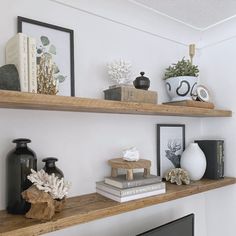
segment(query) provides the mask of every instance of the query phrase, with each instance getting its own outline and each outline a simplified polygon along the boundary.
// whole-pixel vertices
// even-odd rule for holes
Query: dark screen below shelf
[[[190,214],[190,215],[185,216],[174,221],[170,222],[166,224],[150,230],[145,232],[138,235],[136,236],[194,236],[194,214]]]

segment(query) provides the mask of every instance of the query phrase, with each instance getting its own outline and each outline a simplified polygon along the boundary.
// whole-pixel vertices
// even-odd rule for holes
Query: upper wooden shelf
[[[236,178],[227,177],[219,180],[209,180],[205,179],[193,183],[189,185],[178,186],[176,185],[167,183],[167,193],[123,203],[119,203],[104,197],[98,194],[94,193],[67,199],[65,208],[61,213],[57,213],[51,221],[44,222],[36,220],[28,219],[20,215],[11,215],[6,213],[6,211],[0,211],[0,236],[24,236],[39,235],[58,230],[75,225],[123,213],[142,208],[181,198],[195,194],[222,187],[236,183]]]
[[[83,112],[111,113],[130,114],[152,115],[173,116],[179,116],[202,117],[232,117],[232,112],[228,110],[207,109],[201,108],[197,108],[177,106],[163,105],[159,105],[140,103],[127,102],[111,101],[99,99],[72,97],[61,96],[45,95],[12,91],[0,90],[0,108],[26,109],[49,110]]]

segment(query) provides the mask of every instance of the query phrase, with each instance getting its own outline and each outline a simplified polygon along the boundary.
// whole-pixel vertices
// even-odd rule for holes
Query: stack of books
[[[96,182],[96,192],[106,197],[119,202],[125,202],[155,195],[161,194],[166,192],[166,187],[164,182],[161,182],[161,177],[159,176],[151,175],[147,177],[143,177],[143,173],[134,173],[134,180],[126,180],[126,175],[119,175],[116,177],[106,177],[104,181]]]
[[[28,36],[22,33],[18,33],[7,42],[6,47],[6,64],[14,64],[16,67],[18,71],[20,83],[21,91],[24,92],[28,92],[37,93],[37,75],[36,52],[36,39]]]

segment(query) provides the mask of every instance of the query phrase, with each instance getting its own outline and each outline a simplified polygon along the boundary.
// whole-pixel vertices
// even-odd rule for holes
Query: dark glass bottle
[[[31,140],[22,138],[13,140],[13,143],[16,143],[16,148],[8,153],[7,158],[7,212],[14,214],[24,214],[28,211],[30,207],[30,203],[28,203],[22,198],[21,193],[25,190],[29,188],[32,184],[26,177],[31,173],[31,169],[37,170],[37,159],[35,154],[32,150],[27,147],[27,143],[31,143]]]
[[[49,175],[53,173],[60,178],[63,178],[64,176],[63,172],[58,168],[56,167],[55,162],[59,161],[58,160],[57,158],[53,157],[48,157],[46,158],[45,158],[41,161],[45,162],[44,171],[49,174]]]

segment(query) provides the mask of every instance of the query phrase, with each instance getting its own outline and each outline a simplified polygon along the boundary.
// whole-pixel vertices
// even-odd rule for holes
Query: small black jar
[[[25,214],[30,208],[30,203],[28,203],[22,198],[21,193],[30,187],[33,184],[26,177],[31,173],[31,169],[37,171],[37,160],[36,155],[26,144],[31,142],[31,140],[23,138],[13,140],[13,143],[16,143],[16,148],[9,152],[7,156],[7,212],[14,214]]]
[[[57,158],[53,157],[49,157],[45,158],[41,161],[45,162],[44,171],[50,175],[54,173],[58,178],[63,178],[64,176],[63,172],[58,168],[56,167],[55,162],[59,161],[58,160]]]
[[[150,86],[150,82],[149,78],[144,76],[145,72],[140,72],[140,75],[142,76],[137,77],[133,82],[134,85],[136,89],[139,89],[148,90],[148,89]]]

